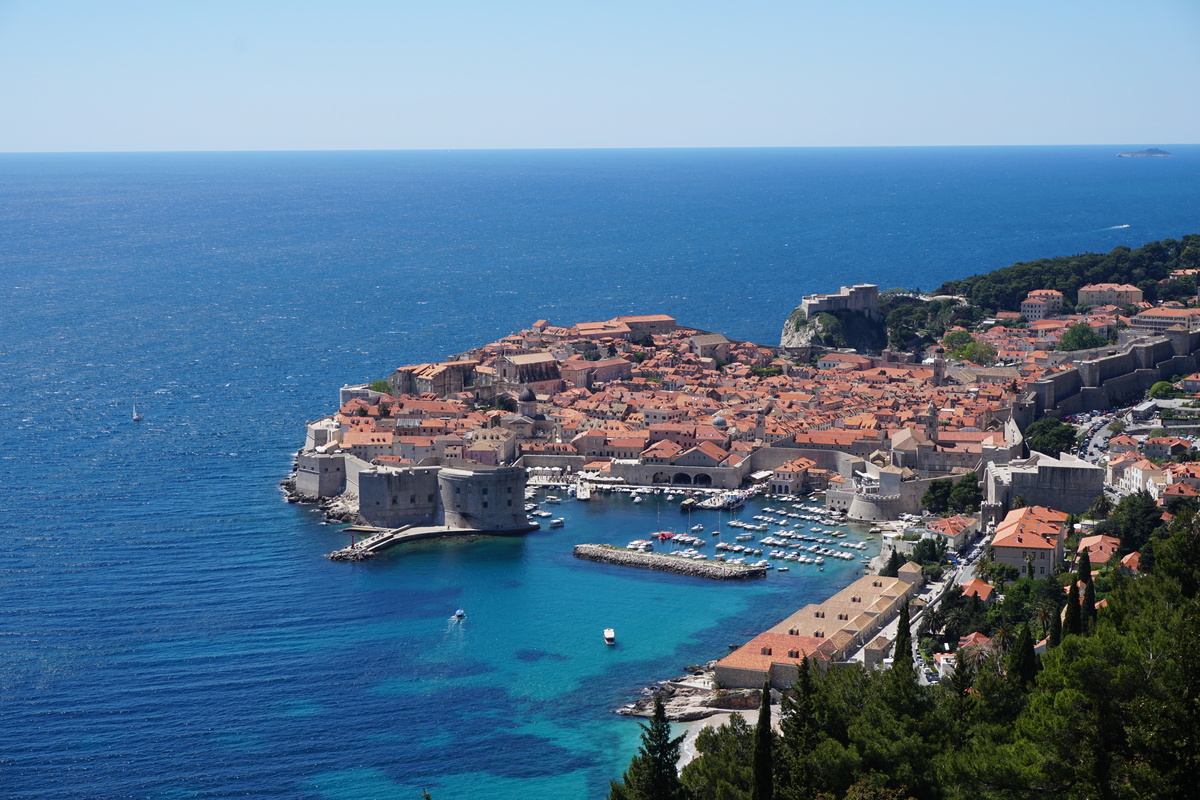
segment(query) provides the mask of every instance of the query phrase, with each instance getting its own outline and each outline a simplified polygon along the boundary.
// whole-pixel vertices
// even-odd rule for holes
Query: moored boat
[[[614,629],[610,628],[605,628],[603,634],[604,640],[607,645],[615,645],[615,633]]]

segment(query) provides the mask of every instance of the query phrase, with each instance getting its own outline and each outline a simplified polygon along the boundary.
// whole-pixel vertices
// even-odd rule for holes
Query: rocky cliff
[[[785,347],[818,346],[832,348],[854,348],[860,352],[879,352],[887,346],[887,331],[884,322],[857,311],[828,311],[817,314],[810,320],[798,306],[785,321],[781,335],[780,346]]]

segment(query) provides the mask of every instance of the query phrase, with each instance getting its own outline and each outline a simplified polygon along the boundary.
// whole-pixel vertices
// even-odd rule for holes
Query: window
[[[509,500],[507,502],[508,507],[510,507],[512,506],[512,502],[513,501]]]
[[[416,498],[415,494],[411,495],[410,496],[410,503],[415,504],[416,500]]]
[[[483,495],[487,495],[488,493],[488,489],[487,487],[483,487],[482,492]]]
[[[764,655],[771,655],[773,650],[769,647],[764,647],[762,648],[761,649],[761,654]]]
[[[487,501],[483,501],[482,506],[483,508],[487,508],[488,507],[488,503]]]

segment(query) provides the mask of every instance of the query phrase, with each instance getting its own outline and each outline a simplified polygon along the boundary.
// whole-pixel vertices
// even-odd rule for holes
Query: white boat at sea
[[[549,526],[551,528],[559,528],[564,526],[565,522],[565,518],[555,518],[550,521]]]
[[[134,402],[132,412],[132,420],[136,422],[144,420],[144,415],[141,413],[139,413],[136,407],[136,403]]]
[[[603,634],[604,640],[606,644],[611,646],[615,644],[615,633],[614,629],[610,628],[605,628]]]
[[[574,495],[576,500],[587,501],[591,499],[592,488],[590,484],[580,481],[575,486],[575,490]]]

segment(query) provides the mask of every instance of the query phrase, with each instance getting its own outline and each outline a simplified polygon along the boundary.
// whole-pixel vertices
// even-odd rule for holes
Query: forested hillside
[[[972,304],[991,312],[1002,310],[1018,311],[1022,300],[1030,290],[1053,289],[1063,293],[1065,306],[1074,306],[1080,286],[1096,283],[1133,284],[1142,290],[1147,301],[1178,299],[1196,296],[1196,279],[1192,277],[1160,285],[1175,269],[1200,269],[1200,234],[1188,234],[1179,240],[1169,239],[1149,243],[1134,250],[1122,245],[1105,254],[1088,253],[1019,263],[990,272],[943,284],[935,293],[966,295]]]

